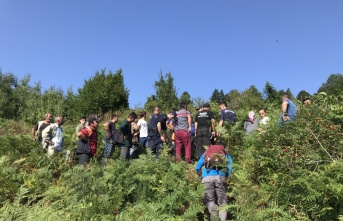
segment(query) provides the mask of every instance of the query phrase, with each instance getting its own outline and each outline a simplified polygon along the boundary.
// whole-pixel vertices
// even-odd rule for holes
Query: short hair
[[[141,117],[139,118],[145,117],[146,116],[146,112],[144,111],[142,111],[139,116]]]
[[[289,99],[290,99],[290,95],[288,93],[284,93],[283,96],[284,97],[288,98]]]
[[[128,118],[131,118],[136,119],[137,118],[137,114],[135,112],[131,112],[128,116]]]
[[[159,110],[161,108],[158,106],[154,106],[154,110],[157,109]]]
[[[53,115],[51,113],[47,113],[43,116],[46,117],[49,115]]]
[[[224,101],[223,101],[219,103],[221,104],[219,105],[225,105],[223,106],[227,107],[227,103]]]
[[[85,116],[81,116],[79,120],[85,119],[86,121],[87,117]]]
[[[111,119],[112,119],[119,116],[119,115],[114,113],[111,115]]]
[[[61,118],[65,118],[62,116],[58,116],[56,117],[55,118],[55,122],[61,120]]]
[[[262,110],[265,112],[268,112],[265,110],[267,109],[263,107],[259,109],[258,112]]]
[[[187,108],[187,104],[185,102],[181,102],[180,105],[180,109],[184,109]]]
[[[308,101],[306,100],[311,100],[311,98],[307,97],[305,98],[304,98],[303,102]]]

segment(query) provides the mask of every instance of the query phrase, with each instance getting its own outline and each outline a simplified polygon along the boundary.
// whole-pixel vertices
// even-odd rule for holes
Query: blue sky
[[[153,85],[158,78],[160,70],[164,73],[171,72],[179,96],[186,90],[193,98],[200,97],[207,101],[215,88],[221,89],[226,93],[233,89],[244,90],[254,84],[261,92],[267,80],[279,90],[290,88],[295,95],[302,89],[314,94],[331,73],[343,73],[343,0],[337,0],[219,0],[215,1],[195,0],[135,0],[101,0],[97,1],[81,0],[0,0],[0,67],[3,73],[11,72],[20,78],[27,74],[31,74],[31,83],[40,81],[44,89],[54,86],[65,90],[72,85],[74,91],[83,86],[84,81],[102,69],[115,71],[122,67],[126,87],[130,90],[129,107],[142,106],[148,97],[155,93]]]

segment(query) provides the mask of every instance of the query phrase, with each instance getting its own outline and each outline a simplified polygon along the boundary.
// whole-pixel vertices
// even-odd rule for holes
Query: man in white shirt
[[[42,131],[42,138],[43,138],[42,142],[43,148],[49,147],[48,148],[48,155],[50,156],[54,154],[55,153],[62,152],[63,150],[63,131],[61,125],[62,127],[64,120],[64,116],[60,116],[55,118],[55,123],[50,125]]]
[[[139,127],[140,145],[145,148],[147,145],[148,129],[148,125],[146,121],[146,113],[144,110],[140,115],[140,119],[138,120],[137,125]]]

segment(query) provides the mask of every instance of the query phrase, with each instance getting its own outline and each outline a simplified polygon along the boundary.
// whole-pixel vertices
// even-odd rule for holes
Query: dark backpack
[[[224,146],[220,145],[210,145],[206,151],[204,155],[205,161],[205,167],[208,169],[214,168],[217,169],[221,169],[225,167],[226,167],[227,163],[226,153],[227,155],[227,153]]]

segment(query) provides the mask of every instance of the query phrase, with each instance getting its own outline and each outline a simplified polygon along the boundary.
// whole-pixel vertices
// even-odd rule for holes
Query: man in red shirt
[[[79,160],[79,164],[85,166],[89,163],[91,158],[96,154],[97,144],[97,136],[98,120],[94,117],[90,117],[88,120],[88,126],[83,128],[78,134],[79,139],[78,142],[78,147],[76,151],[76,154]]]

